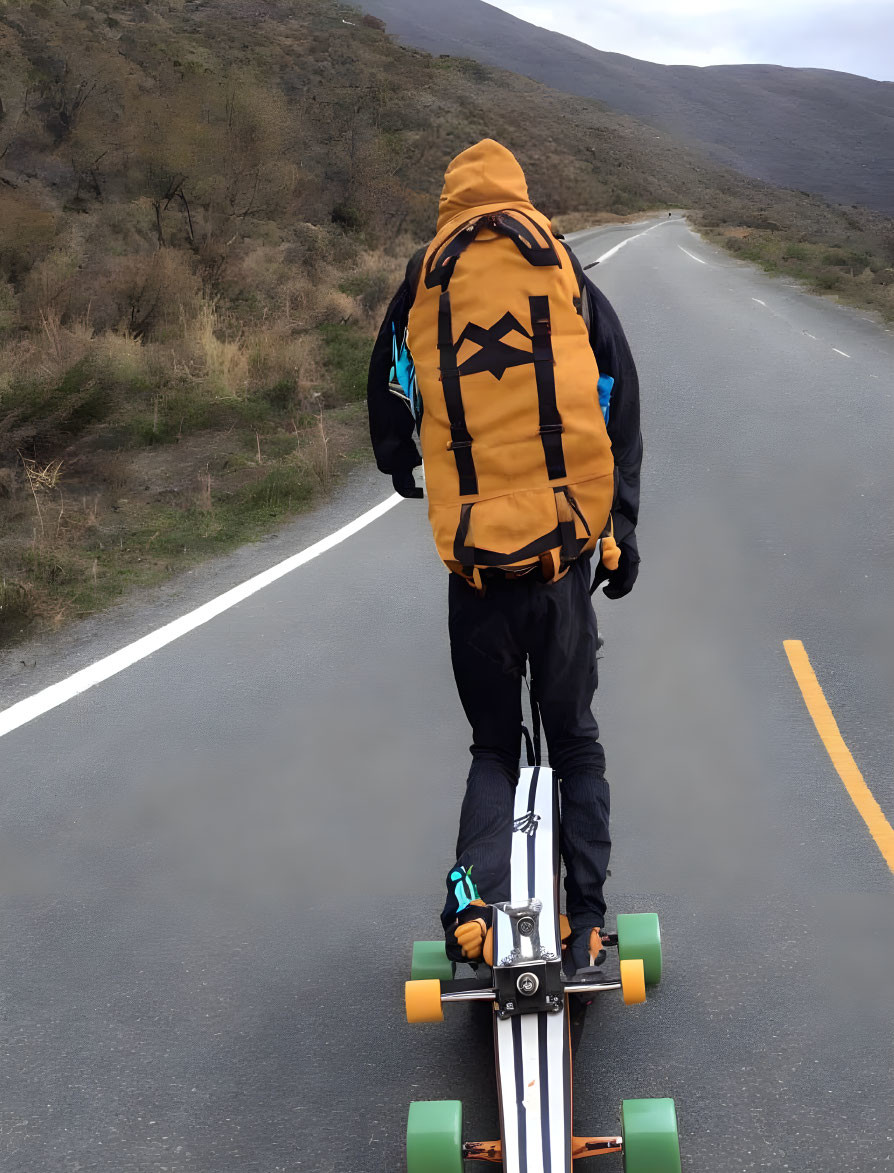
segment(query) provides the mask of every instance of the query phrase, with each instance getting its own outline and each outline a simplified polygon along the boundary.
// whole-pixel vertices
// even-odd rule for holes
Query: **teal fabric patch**
[[[466,908],[470,906],[473,901],[480,899],[479,893],[475,884],[471,877],[471,866],[468,870],[464,867],[458,866],[451,871],[449,879],[455,883],[455,895],[457,902],[457,913],[461,913]]]

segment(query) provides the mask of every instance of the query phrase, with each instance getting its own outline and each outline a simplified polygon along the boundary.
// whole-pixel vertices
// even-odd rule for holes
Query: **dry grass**
[[[760,266],[765,272],[794,279],[812,291],[834,298],[842,303],[874,311],[885,321],[894,321],[894,269],[881,254],[867,251],[861,240],[838,242],[817,240],[782,226],[770,228],[746,228],[726,225],[702,230],[705,235],[740,258]]]
[[[40,528],[40,542],[47,542],[46,517],[52,506],[58,505],[59,510],[51,540],[57,540],[65,510],[65,502],[60,483],[63,460],[59,458],[43,464],[19,454],[24,474],[25,482],[31,494]]]
[[[225,396],[240,397],[246,393],[249,383],[249,356],[244,341],[244,332],[230,315],[221,315],[215,302],[204,301],[196,318],[192,321],[184,320],[183,327],[184,341],[188,349],[194,352],[199,372],[197,376],[211,393]]]
[[[208,297],[167,327],[141,336],[127,328],[96,330],[85,316],[63,320],[53,308],[41,308],[39,327],[0,340],[0,565],[0,643],[14,641],[37,627],[52,628],[102,607],[132,586],[153,583],[192,561],[250,539],[327,491],[366,441],[365,415],[355,407],[370,347],[372,323],[380,315],[396,271],[394,263],[371,250],[358,250],[356,266],[342,288],[314,285],[299,302],[306,317],[297,317],[299,278],[293,272],[276,306],[255,317],[242,317]],[[334,266],[325,266],[326,280],[341,275]]]
[[[324,411],[321,404],[319,411],[317,427],[311,433],[309,444],[306,450],[308,463],[321,489],[326,490],[330,487],[333,476],[330,451],[330,439],[327,431]]]

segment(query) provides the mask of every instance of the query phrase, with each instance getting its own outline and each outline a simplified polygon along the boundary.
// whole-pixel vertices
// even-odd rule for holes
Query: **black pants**
[[[487,904],[509,899],[512,819],[521,748],[522,690],[526,660],[530,659],[533,688],[540,707],[551,766],[560,779],[561,849],[566,867],[566,910],[574,930],[604,925],[603,887],[610,854],[609,788],[604,776],[605,759],[591,705],[597,682],[597,625],[589,594],[590,558],[581,558],[558,583],[546,584],[533,574],[518,579],[491,579],[482,597],[455,574],[449,583],[449,627],[453,667],[460,698],[473,730],[472,761],[462,808],[457,846],[457,864],[448,877],[448,898],[441,918],[446,929],[453,924],[473,886]]]

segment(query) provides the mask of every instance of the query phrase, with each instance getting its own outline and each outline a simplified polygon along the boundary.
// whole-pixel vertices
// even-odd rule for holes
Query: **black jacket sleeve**
[[[614,377],[607,431],[612,444],[617,477],[617,486],[613,517],[615,539],[633,561],[639,561],[635,531],[638,519],[640,488],[640,472],[643,450],[640,422],[639,388],[637,370],[621,324],[608,299],[587,277],[585,286],[590,305],[590,342],[600,373]]]
[[[423,462],[412,434],[417,424],[405,399],[391,391],[389,386],[395,337],[399,343],[403,341],[413,296],[410,280],[405,278],[389,305],[372,352],[368,376],[367,395],[371,441],[377,465],[380,471],[387,474],[406,474]]]

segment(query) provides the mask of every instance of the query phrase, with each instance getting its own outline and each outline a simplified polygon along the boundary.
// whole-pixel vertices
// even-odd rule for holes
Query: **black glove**
[[[401,496],[407,499],[420,499],[424,496],[422,488],[416,486],[412,469],[400,472],[396,472],[392,474],[392,481],[395,491]]]
[[[592,594],[603,582],[607,582],[603,592],[606,597],[613,600],[622,598],[632,590],[638,575],[639,565],[640,560],[638,555],[627,546],[621,543],[620,548],[620,559],[618,567],[615,571],[610,571],[600,562],[596,570],[590,594]]]

